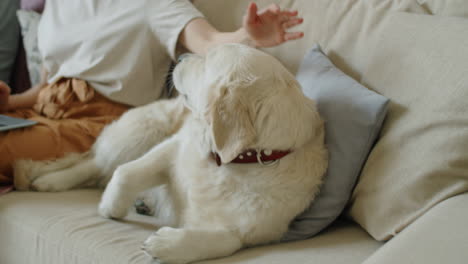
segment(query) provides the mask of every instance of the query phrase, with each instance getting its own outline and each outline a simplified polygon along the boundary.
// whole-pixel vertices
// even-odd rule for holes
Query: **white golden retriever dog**
[[[177,65],[173,73],[174,83],[180,94],[178,99],[162,101],[128,111],[118,120],[105,128],[89,153],[74,154],[52,162],[19,161],[15,166],[16,184],[19,189],[32,188],[39,191],[61,191],[84,186],[106,186],[99,207],[99,213],[104,217],[117,219],[125,217],[139,193],[155,186],[158,193],[157,210],[169,225],[159,229],[144,242],[143,248],[149,255],[165,263],[184,263],[230,255],[243,247],[278,241],[287,230],[290,221],[308,206],[318,190],[327,165],[327,153],[324,143],[324,126],[313,101],[304,96],[297,81],[275,58],[255,49],[233,43],[217,47],[204,56],[190,55]]]

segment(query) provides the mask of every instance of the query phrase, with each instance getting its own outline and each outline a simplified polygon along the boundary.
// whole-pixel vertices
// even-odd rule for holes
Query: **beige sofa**
[[[460,0],[278,0],[281,6],[299,9],[306,22],[300,27],[306,34],[304,39],[266,50],[280,59],[292,72],[296,72],[303,56],[314,43],[320,43],[324,51],[339,68],[358,81],[391,99],[391,105],[379,139],[369,156],[347,208],[342,217],[331,226],[313,238],[301,241],[245,249],[229,257],[201,262],[206,263],[347,263],[383,264],[388,263],[422,263],[426,264],[453,263],[468,263],[468,84],[468,1]],[[12,192],[0,198],[0,264],[33,263],[150,263],[150,259],[139,250],[141,243],[158,225],[154,218],[133,214],[121,222],[100,218],[96,210],[101,192],[97,190],[77,190],[63,193]],[[194,2],[221,30],[231,30],[240,25],[243,11],[248,0],[198,0]],[[259,0],[258,4],[263,6],[272,1]]]

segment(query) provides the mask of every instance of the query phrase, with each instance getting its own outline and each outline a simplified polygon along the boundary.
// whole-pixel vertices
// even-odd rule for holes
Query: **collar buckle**
[[[278,159],[266,161],[263,161],[262,158],[262,153],[261,155],[262,151],[258,149],[256,151],[256,155],[257,161],[258,163],[264,166],[270,166],[275,164],[280,160]],[[265,154],[265,151],[264,152]]]
[[[258,163],[264,166],[270,166],[278,163],[280,159],[292,152],[289,150],[284,151],[278,150],[267,150],[255,149],[251,149],[243,152],[236,157],[236,158],[228,163]],[[222,164],[220,156],[216,152],[212,152],[211,155],[215,161],[218,166],[221,166]]]

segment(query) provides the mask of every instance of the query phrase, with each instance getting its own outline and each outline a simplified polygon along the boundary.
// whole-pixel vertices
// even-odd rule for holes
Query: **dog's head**
[[[223,163],[228,163],[244,150],[257,148],[266,149],[291,150],[301,146],[312,137],[317,136],[318,129],[322,130],[323,124],[316,110],[315,103],[305,97],[293,75],[278,61],[273,57],[265,53],[247,46],[238,44],[225,44],[214,48],[204,56],[190,55],[184,58],[176,67],[173,75],[175,87],[184,98],[187,106],[198,119],[205,123],[210,134],[211,151],[218,153]]]

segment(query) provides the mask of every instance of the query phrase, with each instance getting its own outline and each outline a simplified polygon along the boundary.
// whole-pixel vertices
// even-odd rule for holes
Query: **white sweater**
[[[62,77],[71,77],[85,80],[100,93],[112,100],[135,106],[142,105],[154,101],[161,96],[171,59],[175,57],[178,35],[190,20],[203,15],[187,0],[81,0],[77,1],[59,0],[48,0],[38,30],[38,42],[44,66],[49,72],[49,80],[50,84]]]

